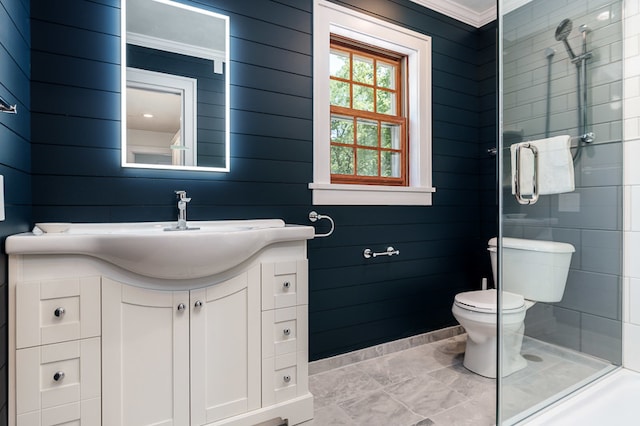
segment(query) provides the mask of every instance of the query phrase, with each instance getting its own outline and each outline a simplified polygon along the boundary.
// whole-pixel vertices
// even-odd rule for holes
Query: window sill
[[[432,187],[405,187],[362,185],[326,184],[310,183],[309,186],[313,193],[313,205],[405,205],[428,206],[432,205],[432,194],[437,190]]]

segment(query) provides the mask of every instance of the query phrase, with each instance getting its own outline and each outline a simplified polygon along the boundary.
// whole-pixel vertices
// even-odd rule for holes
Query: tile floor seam
[[[385,393],[392,399],[404,407],[410,412],[415,415],[422,418],[421,419],[420,421],[422,421],[427,419],[431,419],[429,417],[425,417],[425,416],[412,410],[409,406],[389,393],[383,388],[383,392]],[[420,422],[416,422],[411,425],[405,425],[408,426],[413,426]]]
[[[363,424],[359,422],[346,410],[340,405],[352,401],[357,400],[361,400],[365,399],[370,396],[381,391],[387,395],[391,399],[397,403],[405,408],[409,412],[419,417],[421,417],[420,421],[427,419],[422,415],[416,413],[399,400],[395,398],[384,390],[384,387],[374,390],[366,392],[355,397],[340,401],[335,404],[343,412],[354,422],[352,426],[370,426],[367,424]],[[413,423],[409,425],[397,425],[400,426],[413,426],[417,423]]]

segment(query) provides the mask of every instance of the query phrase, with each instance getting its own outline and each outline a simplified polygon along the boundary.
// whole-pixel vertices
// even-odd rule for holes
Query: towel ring
[[[16,114],[17,112],[17,106],[16,104],[12,105],[5,100],[5,99],[0,96],[0,112],[12,114]]]
[[[326,219],[330,221],[331,227],[331,228],[328,233],[318,234],[317,233],[313,236],[316,238],[328,237],[332,234],[335,228],[335,224],[333,220],[330,216],[326,215],[319,214],[315,211],[311,211],[309,214],[309,219],[311,222],[315,222],[322,219]]]

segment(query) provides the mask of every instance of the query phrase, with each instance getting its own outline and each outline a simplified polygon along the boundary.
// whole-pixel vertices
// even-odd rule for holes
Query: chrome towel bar
[[[374,257],[373,258],[380,256],[390,256],[399,255],[400,251],[395,249],[391,246],[390,246],[383,252],[374,252],[370,249],[368,248],[363,251],[363,257],[367,259]]]
[[[515,155],[515,168],[514,179],[515,197],[519,204],[528,205],[534,204],[539,200],[538,185],[538,157],[539,153],[537,148],[531,143],[519,143],[516,148]],[[521,169],[522,149],[529,149],[532,153],[533,157],[532,174],[530,182],[532,189],[532,193],[524,195],[522,194]]]
[[[311,211],[309,214],[309,219],[311,222],[315,222],[322,219],[328,219],[331,225],[331,229],[327,233],[319,234],[317,233],[313,236],[316,238],[328,237],[332,234],[335,228],[335,224],[333,220],[330,216],[326,215],[319,214],[315,211]]]

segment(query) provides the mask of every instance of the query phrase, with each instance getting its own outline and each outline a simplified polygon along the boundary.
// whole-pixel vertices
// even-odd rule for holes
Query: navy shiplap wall
[[[15,115],[0,113],[0,174],[4,176],[5,215],[7,220],[0,222],[0,238],[2,242],[2,252],[0,259],[0,424],[6,424],[7,414],[7,270],[7,257],[4,251],[4,239],[9,235],[27,230],[31,220],[30,144],[30,87],[29,83],[30,45],[29,0],[0,0],[0,65],[0,95],[11,104],[17,104],[19,113]]]
[[[497,157],[488,151],[497,147],[497,25],[494,21],[479,29],[479,56],[478,60],[479,70],[480,127],[479,132],[480,151],[479,155],[481,204],[480,208],[481,216],[481,238],[479,250],[484,254],[483,272],[491,284],[493,280],[490,265],[486,263],[489,254],[484,250],[489,239],[497,236],[498,204],[496,189],[497,179]]]
[[[481,277],[490,275],[485,236],[495,231],[495,220],[488,219],[495,211],[495,180],[488,176],[495,161],[483,151],[485,144],[495,146],[495,100],[495,74],[490,65],[495,64],[495,37],[490,26],[478,30],[407,1],[348,0],[335,2],[433,36],[433,182],[437,189],[432,207],[339,207],[321,209],[334,217],[338,226],[335,236],[310,243],[311,294],[310,298],[311,357],[319,358],[455,324],[450,312],[453,298],[457,292],[479,286]],[[369,247],[382,252],[389,244],[400,250],[399,257],[370,260],[362,259],[362,249]],[[483,216],[483,208],[490,210]]]
[[[227,174],[122,169],[120,165],[119,132],[119,0],[73,1],[32,0],[32,79],[33,221],[108,221],[173,220],[176,214],[173,190],[186,189],[193,200],[189,208],[189,219],[267,218],[278,217],[293,223],[308,224],[307,214],[312,208],[332,216],[338,225],[332,237],[310,241],[310,344],[311,360],[455,324],[450,309],[455,292],[479,286],[481,276],[486,275],[488,262],[483,248],[482,211],[495,197],[482,174],[483,132],[489,121],[483,99],[491,95],[480,87],[489,78],[490,49],[481,42],[483,32],[404,0],[353,0],[341,3],[433,36],[433,82],[434,184],[437,188],[433,207],[313,207],[307,185],[312,178],[312,0],[275,0],[269,1],[199,0],[200,5],[215,4],[214,10],[231,16],[231,172]],[[383,250],[389,244],[401,250],[401,256],[385,259],[363,260],[362,249]]]

